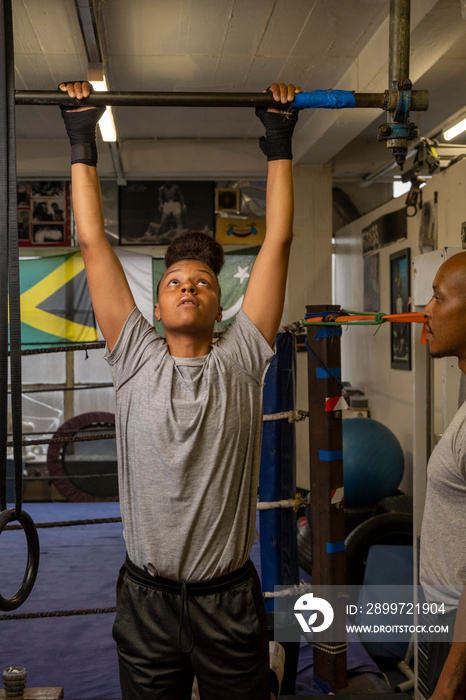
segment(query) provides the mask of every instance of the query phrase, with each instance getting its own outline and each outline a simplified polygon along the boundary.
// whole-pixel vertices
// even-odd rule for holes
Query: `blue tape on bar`
[[[341,552],[345,550],[345,544],[344,540],[339,542],[331,543],[327,543],[326,545],[326,549],[327,553],[334,553]]]
[[[319,459],[322,461],[331,461],[341,459],[343,458],[343,451],[341,450],[335,450],[331,451],[319,450]]]
[[[338,337],[342,335],[342,328],[339,326],[332,327],[330,326],[326,326],[321,328],[315,336],[315,339],[319,339],[329,337]]]
[[[317,366],[316,371],[316,378],[321,379],[325,379],[329,377],[341,377],[341,367],[333,368],[326,368],[326,369]]]
[[[353,92],[342,90],[314,90],[314,91],[298,93],[291,104],[292,109],[319,108],[339,109],[346,108],[355,108],[355,98]]]

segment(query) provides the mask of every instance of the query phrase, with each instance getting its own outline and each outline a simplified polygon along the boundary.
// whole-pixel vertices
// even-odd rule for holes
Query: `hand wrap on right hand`
[[[292,160],[292,138],[294,129],[298,119],[298,113],[295,109],[282,113],[270,112],[264,107],[256,108],[256,114],[266,128],[266,135],[259,138],[259,144],[261,149],[267,157],[267,161],[285,159]]]
[[[66,130],[71,144],[71,164],[78,163],[83,163],[90,166],[96,166],[98,158],[96,142],[96,127],[98,122],[105,111],[107,107],[97,107],[86,110],[76,112],[70,111],[72,107],[64,106],[60,105],[61,115],[64,121]]]

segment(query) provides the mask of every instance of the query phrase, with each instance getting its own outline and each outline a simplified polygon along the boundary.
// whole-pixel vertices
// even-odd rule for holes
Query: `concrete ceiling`
[[[306,90],[336,88],[365,92],[384,92],[388,87],[389,0],[93,0],[110,91],[197,91],[258,92],[275,80],[294,83]],[[466,107],[466,21],[462,19],[462,0],[411,0],[411,51],[410,74],[415,89],[427,89],[430,94],[429,111],[410,115],[424,136],[436,135],[444,122]],[[74,0],[12,0],[14,31],[16,90],[52,90],[64,79],[78,79],[87,75],[88,62]],[[172,145],[221,143],[226,153],[261,135],[261,126],[250,109],[118,107],[114,109],[124,175],[132,177],[134,156],[144,145],[155,141]],[[336,179],[360,179],[392,163],[391,151],[376,139],[377,125],[387,120],[382,110],[367,109],[307,110],[300,114],[294,146],[296,164],[323,164],[331,162]],[[30,164],[35,158],[47,175],[47,150],[64,154],[67,146],[57,107],[22,106],[17,108],[18,173],[43,172]],[[145,176],[162,174],[157,162],[145,169]],[[183,176],[183,162],[179,163],[176,174]],[[185,174],[195,175],[191,164]],[[212,175],[218,170],[212,161]],[[213,158],[221,158],[221,148]]]

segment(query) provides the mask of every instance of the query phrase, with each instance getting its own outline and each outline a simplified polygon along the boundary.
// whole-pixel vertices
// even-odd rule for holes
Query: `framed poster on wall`
[[[215,208],[216,212],[227,212],[238,213],[240,208],[240,190],[237,188],[221,188],[217,187],[215,190]]]
[[[70,188],[69,181],[60,180],[48,181],[18,181],[17,190],[18,237],[20,246],[70,246],[71,233]]]
[[[410,298],[410,249],[406,248],[396,253],[390,255],[390,302],[392,314],[410,312],[409,302]],[[411,370],[411,343],[410,324],[391,322],[390,327],[391,357],[391,367],[394,369],[407,370]]]
[[[214,181],[130,181],[124,186],[119,187],[119,240],[121,245],[168,245],[174,238],[188,231],[199,231],[214,236]]]

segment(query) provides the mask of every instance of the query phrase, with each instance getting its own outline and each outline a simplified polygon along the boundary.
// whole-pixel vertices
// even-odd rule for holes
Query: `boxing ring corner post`
[[[297,584],[299,580],[296,515],[293,509],[277,509],[259,512],[262,589],[266,591],[272,591],[275,585]],[[259,489],[259,498],[260,502],[294,498],[296,492],[296,460],[295,423],[284,420],[264,422],[262,444]],[[296,338],[292,332],[279,332],[276,337],[276,353],[266,373],[263,395],[263,406],[264,414],[273,414],[293,410],[295,406],[296,384]],[[273,612],[273,599],[266,599],[265,604],[267,611]]]
[[[309,419],[310,468],[311,515],[312,549],[313,555],[312,584],[334,587],[345,584],[345,575],[343,485],[342,424],[342,410],[333,410],[334,400],[341,397],[341,355],[340,346],[341,326],[321,328],[310,323],[307,327]],[[341,637],[340,644],[316,646],[314,650],[314,666],[316,675],[336,689],[347,686],[346,636],[344,608],[339,607],[334,617]],[[339,314],[340,306],[329,305],[325,306],[306,306],[307,315]],[[332,600],[334,610],[338,602]]]

